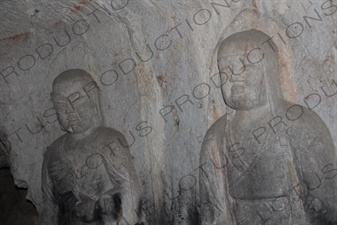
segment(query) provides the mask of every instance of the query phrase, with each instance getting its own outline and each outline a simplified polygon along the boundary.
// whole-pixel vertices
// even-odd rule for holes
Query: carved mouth
[[[80,123],[81,125],[81,121],[79,117],[71,117],[67,119],[67,120],[69,127],[73,128],[71,129],[74,130],[74,126],[79,126]]]
[[[67,120],[70,122],[80,120],[80,117],[78,115],[74,114],[70,114],[69,116],[68,114]]]
[[[240,82],[241,83],[235,83],[232,85],[231,92],[232,95],[238,95],[243,93],[245,89],[245,87],[244,83]]]

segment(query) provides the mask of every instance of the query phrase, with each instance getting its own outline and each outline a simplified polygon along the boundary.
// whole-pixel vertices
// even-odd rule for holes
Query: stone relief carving
[[[201,152],[201,165],[206,165],[200,172],[201,213],[203,224],[238,224],[242,225],[263,224],[296,224],[300,225],[309,224],[337,224],[337,188],[336,157],[332,139],[329,131],[323,121],[312,111],[304,107],[285,101],[282,97],[279,80],[277,48],[267,35],[254,29],[233,34],[225,39],[220,45],[218,51],[218,66],[222,83],[226,82],[222,87],[222,95],[227,106],[232,109],[233,113],[228,113],[215,122],[208,131],[205,136]]]
[[[100,110],[99,89],[90,74],[83,70],[73,69],[62,73],[53,80],[51,97],[61,126],[67,133],[59,138],[50,145],[44,155],[42,174],[42,189],[45,202],[43,213],[40,217],[40,224],[128,224],[136,224],[139,218],[138,211],[141,191],[139,181],[133,163],[131,154],[124,136],[118,131],[102,126],[102,118]]]

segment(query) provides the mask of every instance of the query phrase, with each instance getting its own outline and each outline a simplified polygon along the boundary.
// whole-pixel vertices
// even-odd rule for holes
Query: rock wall
[[[47,146],[64,133],[59,126],[50,97],[52,80],[59,74],[68,69],[84,69],[93,75],[101,91],[101,99],[105,125],[121,132],[126,136],[142,186],[144,197],[143,207],[151,224],[197,224],[199,204],[198,185],[200,167],[199,158],[202,141],[208,128],[228,110],[222,98],[216,60],[216,46],[227,36],[238,31],[248,29],[258,29],[270,36],[278,47],[280,78],[284,99],[310,108],[320,116],[328,127],[337,147],[337,74],[336,70],[337,56],[337,1],[259,1],[210,0],[178,1],[174,0],[160,1],[143,0],[139,1],[126,0],[114,1],[101,0],[93,1],[1,1],[0,13],[1,23],[0,41],[1,57],[0,63],[1,111],[0,136],[17,186],[28,188],[28,197],[41,212],[43,204],[41,192],[41,171],[43,156]]]

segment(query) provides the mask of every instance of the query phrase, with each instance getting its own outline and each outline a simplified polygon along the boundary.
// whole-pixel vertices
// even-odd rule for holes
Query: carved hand
[[[113,193],[115,194],[107,193],[103,193],[99,198],[97,202],[101,210],[102,214],[107,215],[115,215],[117,218],[117,214],[121,212],[122,208],[121,207],[121,198],[120,193]]]
[[[90,222],[94,220],[95,218],[95,204],[96,202],[90,199],[86,199],[86,200],[79,202],[77,202],[75,206],[76,216],[85,222]]]

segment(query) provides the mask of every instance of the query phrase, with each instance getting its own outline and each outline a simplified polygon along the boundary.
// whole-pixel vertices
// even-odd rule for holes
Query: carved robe
[[[44,156],[42,179],[42,186],[45,202],[50,208],[49,212],[45,213],[44,223],[49,224],[75,225],[84,224],[135,224],[138,219],[137,213],[139,202],[140,191],[139,182],[133,164],[131,155],[128,148],[124,147],[127,143],[123,135],[113,129],[102,127],[97,127],[91,135],[83,140],[77,141],[71,140],[70,135],[66,134],[55,141],[47,150]],[[111,193],[111,198],[113,209],[106,209],[98,200],[103,193]],[[77,215],[76,208],[81,207],[75,204],[82,204],[82,207],[87,211],[87,215],[82,217]],[[105,215],[101,213],[105,210],[111,210],[111,215]]]
[[[252,225],[256,224],[277,225],[295,224],[300,225],[310,224],[315,225],[332,224],[337,221],[337,176],[336,157],[332,139],[328,130],[322,120],[314,113],[303,107],[296,106],[297,111],[292,110],[288,111],[290,104],[283,102],[282,106],[277,111],[279,116],[257,115],[255,119],[237,128],[235,124],[227,124],[226,115],[213,124],[206,134],[202,147],[201,162],[203,169],[200,173],[200,188],[202,201],[201,206],[203,224],[229,224]]]

